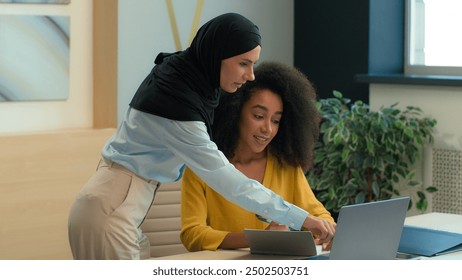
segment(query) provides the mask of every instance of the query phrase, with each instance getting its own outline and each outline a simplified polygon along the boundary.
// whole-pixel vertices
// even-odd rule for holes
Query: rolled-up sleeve
[[[233,166],[227,159],[222,152],[218,150],[216,144],[210,140],[204,124],[200,122],[182,122],[170,120],[170,123],[164,131],[163,138],[165,145],[177,156],[182,158],[187,166],[203,180],[213,189],[228,200],[251,212],[265,216],[281,224],[285,224],[294,229],[301,229],[302,225],[308,214],[305,210],[285,201],[279,196],[256,181],[248,178]]]

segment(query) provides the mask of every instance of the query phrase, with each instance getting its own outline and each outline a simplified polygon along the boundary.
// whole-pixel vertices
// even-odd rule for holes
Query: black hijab
[[[170,54],[166,53],[159,53],[155,60],[155,66],[139,87],[130,104],[131,107],[144,112],[179,121],[202,121],[206,124],[209,135],[211,135],[211,125],[213,121],[213,112],[219,101],[219,95],[221,60],[235,56],[249,51],[262,44],[258,27],[249,20],[241,15],[234,13],[228,13],[216,17],[205,24],[199,29],[189,48],[183,51]]]

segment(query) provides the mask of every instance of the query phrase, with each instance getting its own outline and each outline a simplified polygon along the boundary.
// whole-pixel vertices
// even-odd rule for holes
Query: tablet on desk
[[[287,255],[300,256],[313,256],[317,254],[315,244],[312,233],[308,231],[291,231],[269,230],[244,229],[245,236],[249,243],[250,251],[253,254]]]

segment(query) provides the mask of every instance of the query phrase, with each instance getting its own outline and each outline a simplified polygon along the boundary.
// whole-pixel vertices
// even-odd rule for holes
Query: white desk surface
[[[183,254],[167,256],[158,258],[155,260],[283,260],[296,259],[301,257],[295,256],[284,256],[262,255],[251,255],[249,249],[240,249],[238,250],[227,250],[191,252]],[[460,233],[462,233],[462,215],[443,213],[438,213],[434,212],[425,214],[407,217],[404,224],[408,225],[417,226]],[[421,258],[424,259],[455,259],[462,260],[462,252],[457,252],[453,253],[430,258]],[[321,247],[317,246],[318,253],[320,253]]]
[[[431,228],[432,229],[462,233],[462,215],[443,213],[438,213],[434,212],[426,214],[413,216],[406,218],[405,224],[408,225]]]
[[[243,249],[231,250],[204,251],[191,252],[177,255],[166,256],[154,259],[158,260],[220,260],[290,260],[295,259],[300,257],[298,256],[285,256],[263,255],[259,255],[251,254],[248,248]]]

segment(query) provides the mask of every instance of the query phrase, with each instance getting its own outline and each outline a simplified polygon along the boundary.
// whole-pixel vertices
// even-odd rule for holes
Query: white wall
[[[176,51],[165,0],[119,0],[119,18],[118,95],[118,117],[120,121],[133,95],[141,82],[150,71],[153,66],[153,62],[158,52],[172,52]],[[213,17],[228,12],[238,12],[252,20],[260,29],[262,36],[262,53],[259,61],[271,59],[287,63],[293,65],[294,17],[294,0],[289,0],[205,0],[200,20],[199,27]],[[197,1],[187,0],[173,0],[174,11],[177,23],[182,49],[186,48],[189,44],[189,39]]]
[[[92,7],[92,0],[76,0],[67,5],[27,4],[0,4],[0,14],[53,15],[70,16],[70,67],[69,96],[68,100],[62,101],[18,102],[0,102],[0,134],[5,134],[40,131],[68,128],[81,128],[92,127],[93,114],[92,109]]]

